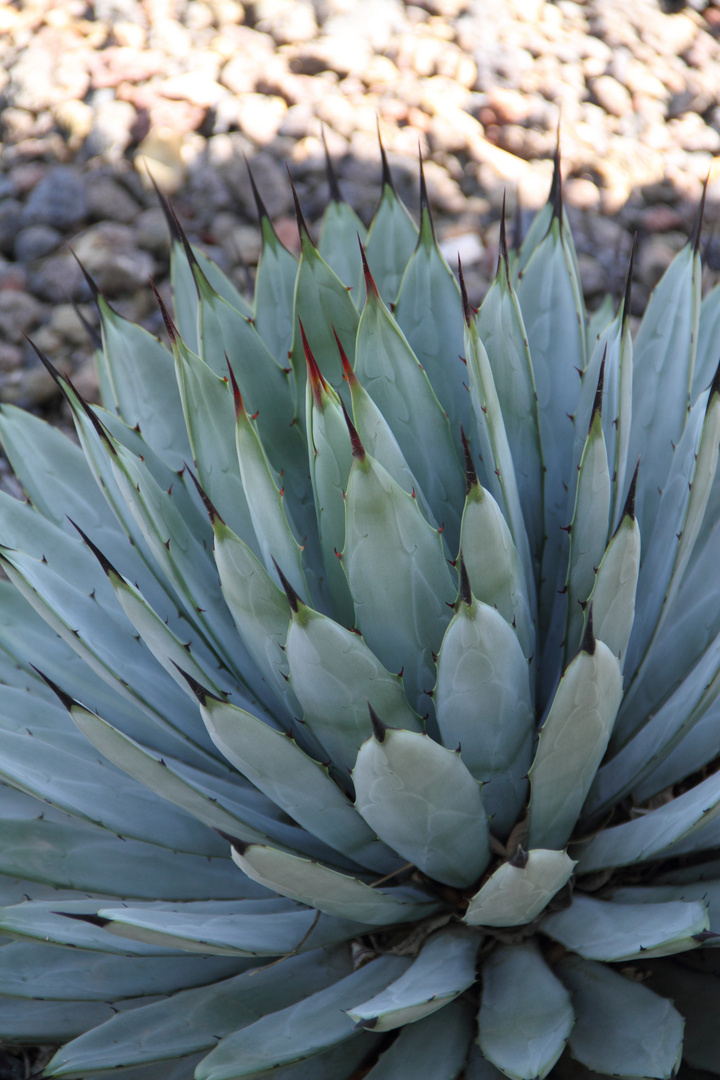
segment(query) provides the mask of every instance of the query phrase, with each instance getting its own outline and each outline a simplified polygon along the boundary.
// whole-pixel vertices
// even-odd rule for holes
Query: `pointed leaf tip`
[[[380,743],[384,742],[388,728],[379,717],[368,700],[368,706],[373,735],[377,741]]]
[[[68,244],[68,248],[76,262],[89,288],[95,302],[98,303],[101,298],[101,293],[98,286],[76,254],[72,247]]]
[[[302,602],[299,596],[282,571],[274,557],[273,556],[272,560],[281,583],[286,595],[292,614],[297,614],[299,607]]]
[[[507,279],[510,279],[509,260],[506,233],[506,193],[504,190],[503,196],[500,225],[499,248],[498,256],[497,273],[499,273],[502,265],[504,266]]]
[[[81,310],[78,304],[73,301],[73,307],[78,318],[90,338],[92,344],[95,349],[101,351],[103,347],[102,338],[94,326],[90,323]]]
[[[76,701],[33,664],[29,664],[37,674],[55,694],[69,712],[76,703]]]
[[[357,239],[360,249],[364,276],[368,297],[372,296],[379,299],[379,293],[369,268],[364,248],[360,237],[358,233]]]
[[[177,329],[161,296],[152,278],[150,278],[150,283],[161,312],[167,333],[173,345],[177,343],[179,336]]]
[[[244,841],[217,828],[216,832],[235,850],[241,855],[245,854],[252,843]]]
[[[331,201],[341,204],[344,200],[340,189],[338,177],[331,158],[327,142],[324,125],[322,125],[321,132],[325,156],[326,174]]]
[[[468,327],[472,324],[473,313],[471,306],[470,306],[462,269],[461,259],[458,253],[458,276],[461,290],[461,294],[464,318]]]
[[[301,243],[305,236],[313,247],[314,246],[307,224],[304,218],[297,193],[289,169],[287,169],[291,187],[296,217]]]
[[[75,529],[96,558],[103,570],[108,575],[113,574],[118,577],[122,576],[87,535],[73,519],[68,516],[68,520]]]
[[[601,361],[598,378],[597,386],[591,415],[590,426],[591,427],[596,415],[602,415],[602,404],[604,385],[605,366],[607,354],[607,343],[606,343]]]
[[[261,223],[265,219],[270,220],[269,215],[258,189],[247,156],[244,154],[245,163],[258,216]]]
[[[182,243],[182,239],[177,220],[169,200],[160,189],[150,169],[145,162],[145,168],[156,194],[166,221],[171,240]]]
[[[579,650],[591,656],[595,654],[596,643],[596,639],[594,635],[593,624],[593,610],[591,604],[588,609],[588,617],[582,642]]]
[[[61,376],[49,359],[35,344],[22,329],[21,332],[53,379],[63,395],[69,402],[72,408],[72,403],[67,392],[66,386],[70,388],[77,399],[80,406],[90,421],[99,437],[104,441],[109,451],[115,456],[116,451],[111,442],[104,426],[85,400],[75,387],[67,374]]]
[[[717,939],[720,935],[717,933],[710,930],[704,930],[692,935],[693,939],[701,945],[710,940]]]
[[[221,701],[222,699],[213,694],[171,659],[173,665],[185,680],[200,704],[204,707],[208,699]]]
[[[514,251],[519,251],[522,244],[523,237],[522,214],[522,205],[519,188],[516,192],[516,203],[515,212],[513,220],[513,233],[512,246]]]
[[[631,482],[625,504],[622,517],[628,517],[632,520],[635,520],[635,511],[636,491],[640,460],[638,458]]]
[[[519,843],[512,857],[508,860],[510,865],[519,869],[523,869],[527,866],[529,859],[529,854]]]
[[[462,426],[461,427],[461,437],[464,453],[465,475],[465,494],[468,495],[473,487],[479,484],[477,473],[473,461],[469,445]]]
[[[106,448],[113,456],[117,456],[117,451],[113,445],[108,432],[103,424],[90,406],[76,389],[67,373],[64,377],[66,383],[77,399],[80,406],[90,421],[98,436],[105,444]],[[59,384],[64,394],[66,390]]]
[[[695,255],[699,252],[701,234],[705,208],[707,189],[710,176],[709,171],[703,185],[703,187],[701,199],[692,232],[690,238],[690,242]]]
[[[236,420],[243,418],[247,419],[247,414],[241,392],[228,358],[227,353],[225,353],[225,357],[228,370],[231,389],[233,396],[235,410]]]
[[[633,236],[629,261],[625,284],[623,300],[622,318],[623,324],[629,319],[631,312],[632,284],[634,261],[637,243],[637,231]]]
[[[190,266],[193,271],[193,278],[197,291],[198,287],[195,277],[194,271],[197,270],[201,272],[198,262],[186,233],[181,224],[171,204],[168,202],[168,207],[173,223],[173,235],[182,245],[187,259]]]
[[[298,318],[307,370],[313,397],[318,408],[322,409],[322,390],[327,391],[327,383],[321,373],[318,365],[309,345],[302,321]]]
[[[552,205],[553,217],[561,222],[563,213],[561,163],[559,129],[558,127],[558,135],[553,164],[553,175],[549,197],[549,201]]]
[[[395,188],[385,149],[382,140],[380,130],[379,117],[377,120],[377,135],[381,158],[382,174],[382,187],[389,187],[392,192],[395,193]]]
[[[435,241],[435,233],[434,224],[430,207],[428,194],[424,170],[424,166],[421,148],[418,144],[419,169],[420,179],[420,202],[421,232],[422,234],[422,222],[427,221],[429,225],[433,239]]]
[[[375,1029],[379,1021],[379,1017],[370,1017],[372,1018],[362,1019],[356,1022],[354,1026],[354,1030],[358,1031]]]
[[[65,389],[62,383],[60,374],[45,353],[44,354],[25,331],[21,329],[20,332],[25,339],[34,351],[39,359],[63,394],[65,393]]]
[[[472,605],[472,593],[466,566],[461,549],[458,557],[459,567],[459,595],[460,601],[469,607]]]
[[[71,919],[101,928],[106,928],[113,920],[87,913],[68,912],[66,911],[62,912],[58,911],[51,914],[60,915],[64,918]],[[37,1079],[37,1073],[33,1076]],[[29,1080],[33,1080],[32,1076]]]
[[[339,351],[344,377],[351,386],[358,381],[353,369],[336,331],[334,325],[330,325]]]
[[[359,461],[364,461],[366,454],[358,433],[348,413],[344,403],[341,399],[341,404],[343,413],[350,436],[351,441],[353,458]]]
[[[211,524],[215,524],[216,520],[224,524],[223,519],[196,477],[193,472],[185,462],[184,467],[189,475],[210,518]]]

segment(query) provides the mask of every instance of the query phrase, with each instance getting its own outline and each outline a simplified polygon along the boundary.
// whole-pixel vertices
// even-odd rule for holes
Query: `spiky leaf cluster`
[[[437,246],[424,191],[419,229],[397,196],[385,165],[379,210],[367,231],[333,186],[317,247],[299,211],[300,260],[282,247],[258,196],[264,247],[251,303],[185,238],[171,214],[174,316],[163,309],[170,347],[120,317],[98,293],[103,339],[97,355],[103,407],[87,406],[66,376],[53,372],[74,416],[79,446],[25,411],[1,407],[0,439],[28,499],[0,494],[0,543],[8,581],[0,582],[0,1036],[8,1042],[61,1043],[45,1075],[80,1080],[225,1080],[269,1076],[281,1080],[450,1080],[673,1076],[681,1064],[720,1074],[720,935],[720,606],[718,602],[720,390],[715,374],[720,291],[701,299],[697,235],[677,256],[653,294],[633,342],[630,332],[630,280],[616,315],[607,303],[588,319],[558,183],[518,252],[502,246],[496,278],[476,313]]]

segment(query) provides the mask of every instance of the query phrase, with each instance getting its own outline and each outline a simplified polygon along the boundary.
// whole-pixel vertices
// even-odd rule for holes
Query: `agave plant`
[[[300,261],[280,244],[258,195],[264,246],[252,303],[171,224],[174,319],[163,309],[170,347],[124,319],[96,292],[102,328],[97,357],[103,407],[86,405],[67,377],[53,373],[74,415],[79,446],[27,412],[2,406],[0,438],[27,500],[0,495],[1,559],[9,580],[0,582],[0,1036],[8,1042],[61,1044],[44,1075],[89,1080],[116,1074],[130,1079],[425,1080],[610,1076],[668,1078],[684,1063],[720,1075],[720,771],[720,610],[717,571],[720,549],[718,288],[701,301],[700,225],[654,291],[634,341],[630,332],[630,279],[616,315],[608,301],[588,319],[558,180],[519,250],[507,251],[503,229],[497,275],[476,313],[438,248],[423,186],[419,229],[398,197],[385,161],[381,200],[367,232],[333,184],[317,248],[299,210]]]

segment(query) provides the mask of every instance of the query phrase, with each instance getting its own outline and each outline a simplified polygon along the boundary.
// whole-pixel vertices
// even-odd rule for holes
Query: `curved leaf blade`
[[[404,730],[387,728],[374,717],[374,735],[360,747],[352,774],[358,811],[385,843],[432,878],[453,886],[465,887],[476,881],[490,861],[488,825],[478,784],[456,753],[440,746],[426,735]]]
[[[484,1056],[512,1080],[544,1080],[563,1052],[575,1020],[569,993],[546,964],[536,944],[529,942],[513,946],[501,945],[488,957],[483,966],[483,988],[478,1021],[478,1041]]]
[[[431,935],[423,945],[411,965],[377,995],[346,1010],[348,1016],[358,1024],[379,1032],[388,1031],[421,1020],[447,1005],[476,982],[476,956],[483,938],[461,927],[446,927]]]

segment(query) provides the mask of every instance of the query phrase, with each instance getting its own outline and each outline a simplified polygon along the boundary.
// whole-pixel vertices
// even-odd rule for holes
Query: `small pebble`
[[[26,264],[32,263],[58,248],[63,243],[63,236],[61,232],[49,225],[38,224],[28,226],[20,230],[15,238],[14,248],[15,256],[19,262]]]
[[[87,212],[87,203],[85,197],[83,184],[77,170],[70,167],[60,166],[51,169],[33,189],[21,213],[21,219],[24,225],[40,224],[52,226],[61,230],[70,229],[82,221]]]

